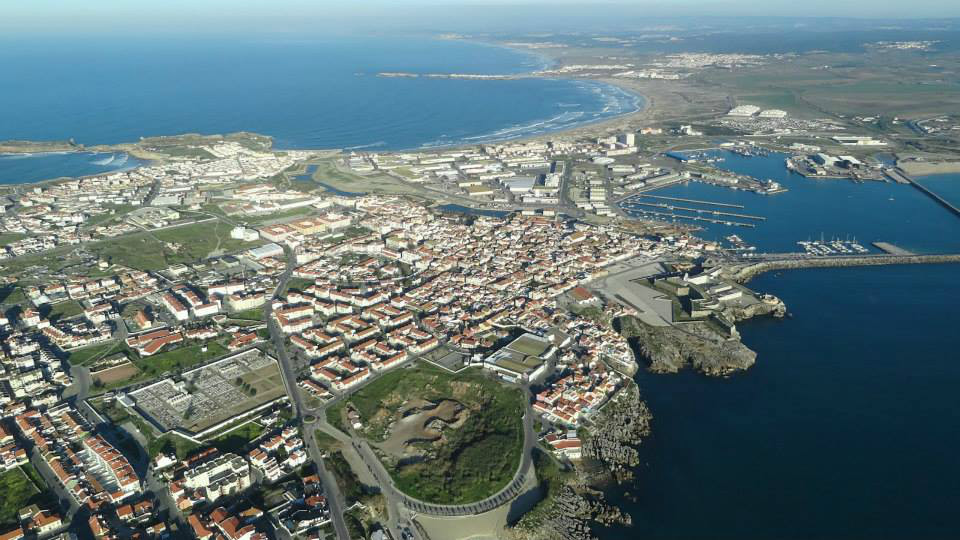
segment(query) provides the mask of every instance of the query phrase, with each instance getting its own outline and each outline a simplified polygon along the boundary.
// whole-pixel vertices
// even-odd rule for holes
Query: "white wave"
[[[379,141],[377,142],[363,145],[359,145],[345,148],[345,150],[355,150],[369,148],[385,146],[388,144],[384,141]]]
[[[98,160],[94,160],[90,163],[97,165],[105,166],[110,164],[117,158],[113,153],[108,157]]]

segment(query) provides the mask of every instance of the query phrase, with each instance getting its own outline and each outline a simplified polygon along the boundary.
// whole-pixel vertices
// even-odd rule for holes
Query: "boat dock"
[[[743,205],[724,203],[698,200],[674,197],[641,194],[637,196],[663,200],[674,201],[707,205],[722,207],[744,209]]]
[[[893,255],[911,256],[916,254],[892,244],[885,242],[873,242],[872,245],[878,249],[886,253]]]
[[[647,203],[639,202],[625,202],[622,206],[642,206],[658,208],[670,210],[678,210],[702,214],[708,214],[716,216],[725,216],[762,221],[767,219],[762,216],[758,216],[707,209],[694,208],[688,207],[670,205],[663,203]]]
[[[735,221],[731,221],[716,219],[700,216],[694,216],[656,211],[643,209],[635,209],[644,214],[646,214],[661,217],[666,217],[676,219],[683,219],[706,222],[717,224],[750,228],[755,228],[756,224]]]

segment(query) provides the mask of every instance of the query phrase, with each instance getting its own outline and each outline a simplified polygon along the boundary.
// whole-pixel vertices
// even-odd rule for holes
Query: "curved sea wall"
[[[920,264],[960,263],[960,254],[946,254],[942,255],[876,256],[852,257],[832,257],[788,260],[766,261],[739,267],[732,272],[731,277],[741,283],[746,283],[754,277],[765,272],[780,270],[810,268],[820,268],[891,265]]]

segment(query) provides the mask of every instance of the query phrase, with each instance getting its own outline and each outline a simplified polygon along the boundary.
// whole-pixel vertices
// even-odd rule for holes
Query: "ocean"
[[[756,228],[732,227],[721,224],[695,223],[704,228],[699,234],[702,238],[721,241],[728,235],[736,234],[759,251],[775,253],[801,251],[798,241],[826,239],[855,239],[865,247],[872,249],[871,242],[887,242],[917,253],[960,253],[960,219],[912,186],[882,182],[854,183],[848,180],[830,179],[808,179],[787,170],[784,164],[785,154],[773,154],[763,157],[746,157],[727,151],[714,151],[710,154],[725,159],[715,165],[719,168],[761,179],[773,179],[790,191],[773,195],[761,195],[692,181],[654,191],[652,195],[743,205],[744,209],[720,209],[729,212],[766,217],[765,221],[736,218],[730,220],[757,224]],[[936,175],[918,179],[947,199],[960,201],[960,175]],[[679,206],[717,209],[704,205],[672,202]]]
[[[81,152],[49,152],[32,154],[0,154],[0,184],[26,184],[66,176],[85,176],[135,168],[145,163],[125,153]]]
[[[805,270],[766,274],[751,282],[753,288],[783,297],[793,317],[781,321],[759,320],[740,324],[744,342],[759,353],[757,365],[744,374],[716,380],[688,372],[666,377],[640,373],[637,379],[654,415],[653,434],[641,447],[642,464],[635,484],[608,494],[633,515],[634,527],[599,530],[604,539],[640,538],[661,539],[722,538],[753,539],[954,538],[960,464],[952,454],[960,439],[952,395],[960,382],[960,364],[955,359],[960,341],[953,329],[956,265]],[[604,86],[583,82],[542,80],[488,81],[378,78],[379,71],[515,73],[537,68],[541,59],[502,49],[460,42],[374,38],[361,40],[189,41],[112,43],[105,41],[17,43],[0,48],[0,94],[6,105],[0,139],[60,140],[72,137],[82,144],[120,143],[151,135],[249,130],[274,136],[280,148],[362,147],[391,150],[512,137],[560,128],[630,110],[638,101]],[[769,219],[755,230],[711,226],[703,234],[710,239],[736,233],[763,251],[797,250],[797,240],[850,235],[865,244],[879,239],[921,252],[960,251],[960,221],[909,186],[808,180],[788,174],[780,156],[745,158],[729,156],[724,166],[783,182],[791,192],[768,197],[697,184],[673,187],[657,194],[738,203]],[[87,171],[95,161],[109,167],[108,156],[46,154],[31,158],[0,158],[0,181],[26,182]],[[948,175],[923,179],[946,197],[960,200],[960,177]]]
[[[744,373],[720,380],[689,372],[668,376],[640,372],[636,378],[653,414],[652,435],[643,444],[635,485],[612,489],[608,496],[632,515],[634,527],[600,530],[601,539],[752,539],[951,538],[959,533],[954,516],[960,497],[956,488],[960,465],[952,453],[960,438],[952,395],[960,380],[959,339],[953,327],[956,295],[949,286],[958,269],[954,264],[797,270],[763,274],[748,284],[753,289],[783,298],[791,316],[782,320],[760,319],[738,324],[744,343],[759,353],[756,365]],[[804,179],[785,170],[781,155],[748,158],[729,154],[720,167],[782,182],[791,192],[768,197],[695,183],[658,190],[655,194],[744,204],[746,213],[766,215],[769,219],[754,230],[711,225],[705,236],[737,233],[764,251],[797,250],[794,240],[808,237],[856,235],[860,241],[886,240],[920,252],[960,252],[960,220],[912,187],[890,184]],[[939,175],[920,179],[948,200],[960,200],[960,175]]]
[[[86,145],[130,142],[146,136],[197,133],[211,134],[248,131],[271,135],[278,148],[335,148],[385,150],[412,149],[511,139],[564,129],[634,111],[643,105],[642,98],[609,85],[594,82],[552,79],[480,80],[377,77],[379,72],[502,74],[523,74],[548,65],[542,57],[505,48],[462,41],[419,38],[368,37],[325,39],[219,39],[125,40],[122,46],[111,40],[5,40],[0,48],[0,98],[6,107],[0,127],[0,139],[73,140]]]

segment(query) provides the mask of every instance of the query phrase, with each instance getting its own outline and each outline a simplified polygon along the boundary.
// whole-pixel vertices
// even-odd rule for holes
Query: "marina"
[[[662,203],[650,203],[628,200],[621,205],[625,208],[634,208],[637,206],[642,206],[660,208],[671,210],[678,210],[690,212],[694,212],[698,214],[708,213],[717,216],[726,216],[763,221],[767,219],[765,217],[746,214],[718,211],[719,210],[703,209],[670,205]]]
[[[699,200],[674,197],[660,196],[646,194],[642,194],[638,197],[650,198],[654,199],[674,201],[707,205],[722,207],[745,209],[744,205]]]
[[[821,239],[820,241],[803,241],[797,242],[806,253],[811,255],[820,256],[856,254],[865,254],[871,252],[855,240],[840,240],[836,239],[828,242]]]
[[[638,211],[645,216],[664,217],[674,219],[683,219],[723,225],[751,228],[755,228],[756,224],[741,222],[715,219],[699,216],[693,216],[680,214],[661,212],[651,210],[639,209]]]

